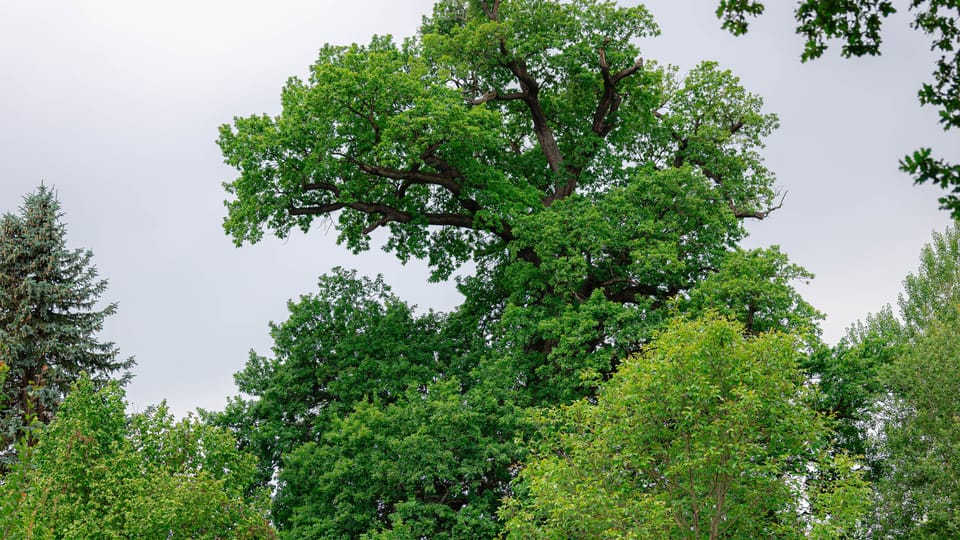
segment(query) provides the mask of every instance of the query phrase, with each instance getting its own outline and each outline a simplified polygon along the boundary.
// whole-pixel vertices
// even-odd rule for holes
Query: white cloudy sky
[[[0,211],[15,211],[22,196],[43,181],[56,188],[66,214],[70,246],[92,248],[100,272],[111,281],[105,298],[120,303],[104,334],[139,361],[127,396],[137,410],[166,398],[175,412],[220,408],[234,389],[231,375],[242,367],[250,349],[269,352],[268,322],[284,320],[286,300],[311,291],[318,275],[339,264],[369,274],[382,272],[402,297],[424,308],[448,309],[460,301],[451,285],[428,285],[422,264],[402,265],[379,251],[354,257],[321,231],[236,249],[221,231],[223,182],[234,178],[215,145],[217,127],[237,115],[279,112],[279,91],[287,77],[305,73],[322,43],[366,42],[371,34],[412,35],[432,0],[272,0],[166,0],[162,2],[36,0],[3,3],[0,19]],[[940,132],[934,111],[919,109],[915,91],[932,66],[925,41],[907,29],[903,16],[888,24],[884,58],[846,62],[835,56],[805,65],[798,61],[801,44],[782,1],[770,0],[772,11],[743,39],[724,35],[712,13],[715,0],[658,0],[646,3],[661,22],[663,36],[642,43],[645,57],[687,68],[703,59],[716,59],[739,75],[747,88],[765,97],[768,109],[781,115],[781,130],[768,140],[767,159],[788,194],[785,206],[766,221],[751,225],[750,246],[780,244],[793,259],[818,275],[802,292],[827,315],[825,337],[833,343],[850,323],[896,298],[904,275],[915,268],[918,251],[930,234],[948,225],[947,215],[936,210],[937,189],[914,187],[897,169],[897,159],[919,145],[935,146],[956,160],[959,139]]]

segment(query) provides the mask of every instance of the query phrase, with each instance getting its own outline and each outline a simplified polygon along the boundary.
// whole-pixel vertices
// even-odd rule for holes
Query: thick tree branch
[[[546,115],[539,100],[539,94],[540,86],[538,82],[528,71],[525,63],[521,60],[513,59],[505,65],[516,78],[521,88],[521,99],[527,104],[533,122],[535,134],[542,151],[552,172],[559,175],[563,170],[563,158],[554,134],[549,126]],[[505,57],[509,56],[505,43],[501,40],[501,52]]]
[[[363,229],[363,234],[368,234],[378,228],[391,222],[406,223],[413,221],[414,217],[411,213],[398,210],[390,206],[378,203],[352,203],[345,206],[349,208],[370,214],[381,214],[381,218]],[[446,213],[423,213],[428,225],[435,226],[451,226],[474,229],[473,217],[464,214]]]
[[[518,92],[503,94],[491,90],[478,97],[468,101],[469,104],[478,105],[491,101],[503,101],[520,100],[525,99],[526,95],[523,93]]]
[[[455,195],[459,195],[462,189],[459,183],[453,178],[447,175],[421,171],[417,170],[399,170],[381,166],[371,165],[359,162],[355,162],[358,168],[364,172],[379,177],[397,180],[403,180],[415,184],[437,185],[446,189]]]
[[[311,183],[305,183],[301,186],[304,191],[329,191],[335,195],[339,195],[340,191],[338,187],[332,183],[324,182],[313,182]]]
[[[499,22],[499,7],[502,0],[494,0],[490,3],[483,1],[480,2],[481,7],[484,12],[490,20],[495,22]]]
[[[339,202],[321,205],[290,208],[291,215],[316,215],[330,213],[346,208],[352,209],[368,214],[380,214],[381,218],[363,230],[364,234],[368,234],[380,226],[391,222],[408,223],[414,220],[413,214],[382,203],[362,202],[348,203]],[[428,225],[453,226],[468,228],[473,228],[473,217],[465,214],[447,213],[423,213]]]
[[[289,210],[290,214],[295,216],[308,215],[317,215],[331,213],[340,210],[347,205],[344,203],[339,202],[337,203],[333,203],[321,205],[301,207],[290,207]]]
[[[612,118],[618,110],[623,98],[617,91],[616,86],[619,81],[633,74],[644,66],[643,58],[638,58],[633,65],[612,75],[603,46],[599,51],[599,63],[604,87],[594,114],[592,131],[603,139],[615,125]],[[610,41],[606,40],[605,45]]]

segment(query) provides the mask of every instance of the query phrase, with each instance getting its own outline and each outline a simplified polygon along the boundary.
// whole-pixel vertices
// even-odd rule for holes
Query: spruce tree
[[[83,249],[68,249],[60,205],[53,191],[42,185],[35,192],[26,196],[18,214],[8,213],[0,219],[0,344],[0,360],[10,368],[3,386],[3,403],[0,415],[0,459],[7,463],[13,456],[12,445],[17,438],[29,433],[26,428],[33,419],[48,424],[70,385],[85,372],[100,385],[114,376],[127,380],[134,358],[121,358],[115,343],[98,340],[97,334],[102,330],[105,318],[116,311],[115,303],[100,307],[99,300],[107,286],[107,281],[99,278],[96,267],[91,263],[93,252]]]

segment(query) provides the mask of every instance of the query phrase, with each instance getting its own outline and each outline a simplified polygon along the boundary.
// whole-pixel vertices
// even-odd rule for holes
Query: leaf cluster
[[[2,523],[5,537],[46,539],[69,538],[218,538],[257,539],[275,537],[266,519],[266,492],[245,494],[256,470],[253,457],[239,453],[232,435],[189,418],[176,422],[164,406],[127,418],[121,389],[113,382],[98,391],[89,377],[83,376],[72,388],[52,423],[40,430],[35,447],[24,446],[19,462],[0,488],[0,500],[4,501]]]
[[[789,335],[772,333],[748,338],[740,324],[709,314],[704,319],[672,322],[641,355],[628,359],[594,401],[583,400],[542,417],[542,429],[550,433],[520,474],[520,491],[503,508],[509,537],[526,538],[803,538],[812,529],[817,537],[836,538],[853,531],[867,504],[868,489],[849,458],[826,454],[830,432],[826,420],[812,409],[799,362],[798,339]]]

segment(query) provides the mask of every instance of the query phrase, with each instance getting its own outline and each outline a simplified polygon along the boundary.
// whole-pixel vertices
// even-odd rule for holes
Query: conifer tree
[[[121,357],[115,343],[98,340],[105,318],[115,312],[116,304],[99,305],[100,298],[107,286],[107,281],[99,278],[90,250],[66,248],[66,228],[61,219],[60,205],[53,191],[42,185],[35,192],[26,196],[18,214],[8,213],[0,219],[0,344],[0,360],[10,368],[3,386],[3,408],[0,412],[0,458],[8,462],[12,457],[12,445],[32,419],[48,424],[70,385],[85,371],[100,385],[115,375],[126,381],[134,359]]]

